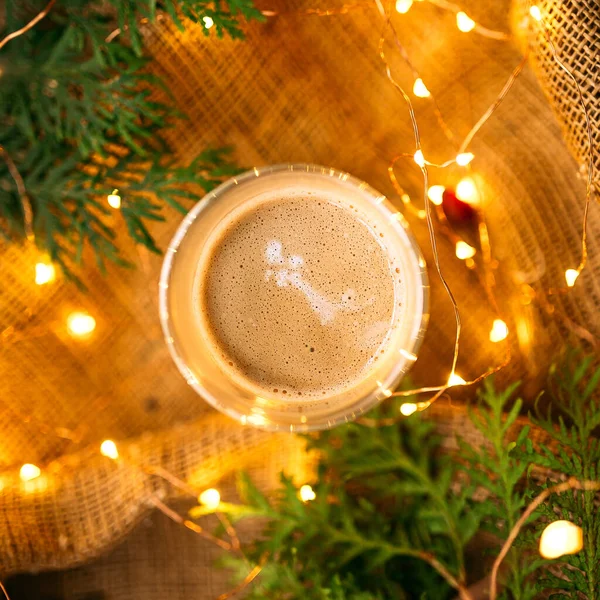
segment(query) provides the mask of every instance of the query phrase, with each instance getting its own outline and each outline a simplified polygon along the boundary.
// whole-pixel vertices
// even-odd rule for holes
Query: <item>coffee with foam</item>
[[[214,357],[226,374],[260,395],[312,400],[339,393],[356,385],[388,349],[392,331],[402,314],[403,281],[384,233],[377,230],[377,223],[358,206],[348,205],[312,193],[281,198],[263,197],[232,212],[217,228],[208,240],[198,269],[196,287],[199,323]]]
[[[255,169],[227,181],[194,207],[184,219],[167,250],[160,281],[160,318],[169,350],[185,380],[212,405],[243,423],[273,430],[301,431],[329,427],[356,417],[389,395],[416,358],[427,320],[427,282],[425,264],[403,216],[377,191],[346,173],[314,165],[282,165]]]

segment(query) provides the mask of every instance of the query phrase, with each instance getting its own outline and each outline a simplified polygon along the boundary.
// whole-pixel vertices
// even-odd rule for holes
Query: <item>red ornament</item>
[[[442,209],[450,225],[462,228],[477,225],[478,219],[477,211],[469,204],[459,199],[454,190],[445,189],[442,198]]]

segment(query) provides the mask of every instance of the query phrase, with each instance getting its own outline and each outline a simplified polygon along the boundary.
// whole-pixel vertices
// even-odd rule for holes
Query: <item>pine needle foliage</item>
[[[530,445],[525,459],[556,473],[582,480],[600,480],[600,441],[598,437],[600,422],[600,398],[598,392],[600,381],[600,367],[596,356],[582,356],[578,351],[570,351],[563,362],[552,370],[549,392],[550,402],[544,411],[539,404],[531,418],[533,424],[543,429],[551,436],[555,443],[552,447],[542,447],[535,449]],[[545,504],[540,507],[544,523],[558,519],[570,520],[583,529],[584,539],[584,548],[580,553],[562,558],[556,568],[545,573],[543,581],[544,587],[555,591],[551,598],[579,598],[589,600],[600,600],[600,512],[598,506],[598,495],[592,491],[578,491],[574,490],[555,496],[551,504]],[[533,487],[536,493],[551,485],[552,481],[548,480],[540,487]]]
[[[0,95],[0,143],[21,174],[33,211],[36,244],[69,274],[82,259],[84,248],[89,244],[100,267],[108,260],[123,264],[113,226],[107,218],[111,211],[105,200],[116,187],[122,199],[121,215],[132,238],[155,252],[159,251],[147,226],[150,221],[163,219],[162,208],[168,204],[184,212],[224,178],[239,171],[232,163],[227,149],[207,150],[186,164],[179,164],[161,132],[183,116],[169,103],[156,101],[154,91],[164,87],[160,80],[147,72],[148,58],[143,55],[142,25],[161,14],[173,19],[178,27],[184,27],[185,18],[202,24],[202,32],[242,38],[241,21],[262,17],[249,0],[207,2],[193,0],[59,0],[44,19],[25,34],[10,41],[0,53],[1,78]],[[24,211],[18,188],[4,161],[0,161],[0,234],[9,242],[25,238]],[[41,0],[26,2],[7,0],[5,25],[0,36],[20,28],[48,3]],[[204,17],[212,19],[213,27],[206,29]]]
[[[554,482],[564,476],[598,480],[600,446],[593,434],[600,423],[598,400],[600,375],[593,358],[571,354],[553,369],[548,388],[550,410],[530,417],[530,422],[548,432],[551,442],[543,447],[532,444],[529,425],[519,416],[523,402],[516,397],[517,384],[499,391],[490,380],[480,388],[478,404],[469,412],[469,420],[489,442],[478,448],[457,436],[458,452],[442,451],[441,441],[425,413],[417,413],[392,426],[375,428],[353,423],[310,437],[308,442],[319,454],[314,501],[301,502],[298,483],[282,474],[280,490],[267,498],[244,473],[239,476],[240,504],[222,503],[220,507],[234,522],[247,518],[267,519],[263,535],[244,549],[246,559],[227,554],[222,563],[233,572],[235,581],[243,580],[252,564],[266,565],[247,596],[256,599],[390,599],[445,600],[459,595],[432,564],[431,557],[461,584],[468,586],[486,574],[478,573],[487,551],[489,564],[532,498],[552,482],[540,480],[540,469],[552,469]],[[531,518],[509,553],[500,580],[500,597],[504,600],[532,600],[563,597],[597,599],[599,568],[597,559],[600,525],[593,492],[553,495]],[[541,559],[536,549],[542,529],[557,517],[572,520],[584,529],[585,549],[578,554],[551,561]],[[398,402],[377,408],[371,416],[384,418],[398,413]],[[192,509],[190,516],[197,519],[211,512],[202,506]],[[487,541],[487,550],[482,550],[481,540]],[[477,560],[471,558],[475,543]]]
[[[530,429],[528,425],[520,427],[516,440],[512,440],[511,429],[515,426],[523,404],[520,398],[513,399],[519,384],[512,384],[502,391],[496,390],[492,379],[484,380],[478,394],[479,406],[469,412],[469,419],[489,445],[484,448],[475,448],[457,435],[460,450],[459,455],[464,462],[469,479],[485,492],[485,500],[472,506],[481,514],[481,530],[491,534],[499,540],[505,540],[519,518],[530,496],[523,488],[523,480],[532,464],[532,457],[525,454]],[[512,549],[506,561],[508,569],[504,577],[504,589],[498,597],[502,600],[533,600],[539,591],[531,575],[546,561],[531,557],[531,548],[518,543]]]

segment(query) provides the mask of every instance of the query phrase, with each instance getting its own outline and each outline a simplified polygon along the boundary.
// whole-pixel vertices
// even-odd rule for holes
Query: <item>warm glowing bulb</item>
[[[118,450],[116,444],[111,440],[106,440],[101,443],[100,450],[101,454],[106,457],[111,459],[116,460],[119,456]]]
[[[443,201],[443,196],[445,189],[445,187],[441,185],[434,185],[428,188],[428,198],[433,204],[438,206],[442,205]]]
[[[260,414],[252,414],[247,417],[247,421],[253,425],[259,427],[266,425],[268,421],[266,417],[264,415]]]
[[[121,198],[118,194],[118,190],[116,188],[111,194],[107,196],[107,201],[109,205],[110,206],[115,209],[119,209],[121,205]]]
[[[458,29],[463,32],[468,32],[472,31],[475,27],[476,24],[465,12],[461,11],[456,14],[456,21]]]
[[[505,339],[508,335],[508,328],[506,324],[503,320],[499,319],[495,319],[491,330],[489,336],[490,341],[494,343],[500,342]]]
[[[38,285],[43,285],[47,283],[52,282],[55,278],[55,269],[53,265],[39,262],[35,266],[35,283]]]
[[[304,502],[312,501],[316,498],[316,494],[311,486],[307,484],[300,487],[299,493],[300,499]]]
[[[565,277],[567,284],[569,287],[573,287],[579,275],[578,271],[574,269],[567,269],[565,273]]]
[[[81,312],[74,312],[69,315],[67,321],[67,325],[70,332],[73,336],[82,337],[91,333],[96,328],[96,321],[91,315]]]
[[[457,155],[456,159],[456,163],[460,166],[465,166],[469,164],[474,158],[474,154],[469,152],[465,152],[467,153],[461,153]]]
[[[210,510],[216,510],[220,503],[220,495],[219,491],[213,488],[211,488],[202,492],[198,498],[200,503]]]
[[[209,16],[204,16],[203,19],[204,25],[206,29],[210,29],[214,24],[214,20]]]
[[[33,464],[23,464],[20,470],[20,479],[24,482],[30,481],[40,476],[41,472],[40,468]]]
[[[409,10],[413,4],[413,0],[397,0],[396,3],[395,8],[396,6],[396,11],[401,14],[406,14]]]
[[[540,10],[538,6],[534,5],[535,6],[531,6],[529,11],[531,16],[537,21],[541,21],[542,19],[542,15]]]
[[[414,156],[414,160],[416,164],[420,167],[422,167],[425,165],[425,161],[423,153],[421,149],[420,149],[415,152]]]
[[[573,523],[565,520],[559,520],[549,524],[544,530],[540,538],[539,549],[540,554],[543,558],[554,559],[564,555],[577,554],[583,547],[583,534],[582,529]]]
[[[448,385],[451,386],[456,386],[465,385],[466,381],[460,376],[456,373],[455,372],[450,375],[450,376],[448,380]]]
[[[461,180],[458,184],[456,188],[456,195],[458,199],[469,204],[473,204],[477,202],[478,196],[477,189],[474,182],[471,178],[466,177]]]
[[[416,404],[412,403],[403,403],[400,407],[400,411],[402,415],[407,416],[409,416],[417,411],[418,408]]]
[[[421,78],[417,78],[414,83],[413,87],[413,91],[414,95],[420,98],[428,98],[431,94]]]
[[[459,241],[456,243],[455,252],[458,259],[465,260],[471,258],[476,254],[476,249],[471,246],[463,241]]]

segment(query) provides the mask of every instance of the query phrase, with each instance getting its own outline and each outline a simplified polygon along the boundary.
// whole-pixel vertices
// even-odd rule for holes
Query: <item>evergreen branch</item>
[[[142,36],[140,25],[147,23],[154,23],[168,15],[178,29],[183,31],[186,23],[181,19],[182,15],[191,22],[202,26],[202,31],[206,36],[210,35],[210,30],[214,28],[218,37],[224,37],[225,33],[233,39],[243,39],[244,35],[241,26],[242,20],[248,22],[252,20],[265,21],[265,16],[254,5],[252,0],[114,0],[108,0],[117,13],[118,28],[109,33],[105,39],[109,43],[121,34],[127,33],[132,46],[136,53],[141,54]]]
[[[488,492],[490,498],[481,504],[477,503],[473,508],[481,513],[483,527],[499,539],[504,539],[517,521],[521,510],[526,503],[527,493],[521,486],[521,482],[531,463],[531,458],[522,455],[528,442],[529,427],[525,426],[521,427],[515,441],[510,429],[517,425],[517,419],[522,406],[521,399],[512,400],[518,385],[514,384],[503,391],[496,391],[493,380],[488,379],[478,391],[479,405],[478,410],[469,409],[469,419],[488,444],[475,449],[458,437],[460,455],[466,462],[465,469],[471,481]],[[504,585],[513,591],[514,600],[532,600],[536,595],[535,585],[531,581],[531,574],[526,570],[521,552],[515,548]]]
[[[553,366],[550,381],[549,394],[550,402],[544,414],[541,408],[541,401],[536,404],[535,415],[530,415],[532,422],[544,430],[556,443],[556,451],[546,446],[538,449],[529,448],[526,454],[528,459],[535,464],[579,481],[600,479],[600,441],[597,436],[600,419],[600,400],[598,393],[600,369],[596,355],[583,356],[577,350],[568,350],[558,365]],[[596,504],[598,496],[594,491],[584,490],[577,494],[572,493],[559,495],[551,506],[543,505],[539,508],[546,520],[555,520],[557,512],[565,519],[573,521],[583,529],[585,540],[583,551],[578,555],[564,557],[557,577],[550,572],[544,582],[546,586],[558,591],[569,592],[574,586],[586,600],[600,600],[600,566],[598,562],[598,548],[600,541],[600,518]],[[552,484],[548,482],[542,486],[533,487],[536,492]]]
[[[495,561],[491,572],[490,591],[489,600],[496,600],[497,596],[497,584],[498,572],[501,564],[514,543],[518,535],[522,528],[532,516],[538,507],[548,499],[553,494],[560,494],[567,490],[600,491],[600,481],[579,481],[573,478],[567,481],[560,483],[545,489],[532,501],[515,524],[504,543]]]
[[[592,359],[569,355],[565,366],[554,371],[554,390],[559,410],[573,419],[572,424],[565,421],[555,431],[547,421],[544,427],[567,444],[553,452],[549,447],[533,448],[528,427],[520,422],[521,400],[513,398],[517,384],[498,392],[490,380],[480,389],[480,408],[469,412],[469,419],[489,443],[475,449],[460,439],[458,456],[451,458],[439,454],[439,443],[425,414],[416,413],[394,427],[371,428],[352,423],[309,438],[310,446],[319,451],[318,482],[314,487],[315,500],[305,503],[298,498],[298,489],[289,478],[282,476],[282,486],[273,499],[268,499],[243,475],[238,484],[242,505],[223,503],[218,507],[234,520],[260,517],[268,519],[263,536],[245,550],[251,566],[267,553],[270,559],[248,597],[252,599],[345,600],[372,600],[411,599],[448,600],[455,589],[463,600],[474,596],[461,577],[460,566],[466,545],[478,531],[492,531],[499,541],[490,582],[481,581],[496,600],[534,600],[553,590],[564,596],[597,600],[597,549],[600,538],[600,526],[594,499],[597,489],[600,445],[590,432],[600,408],[593,399],[600,384],[600,377]],[[581,524],[585,538],[584,550],[551,563],[534,555],[540,530],[558,516]],[[548,484],[542,491],[528,475],[531,468],[544,460],[552,464],[557,476],[567,474],[567,482]],[[380,421],[398,413],[396,401],[373,410],[373,419]],[[228,560],[241,580],[248,574],[248,565],[242,559]],[[499,571],[509,556],[512,560],[499,593]],[[482,500],[474,501],[475,488],[484,488],[488,495]],[[210,512],[200,506],[189,513],[195,519]],[[588,479],[569,474],[575,471],[592,473]],[[455,542],[452,531],[459,533]]]
[[[8,57],[3,66],[3,84],[0,88],[0,119],[8,125],[0,134],[4,164],[0,164],[0,233],[9,240],[36,237],[36,242],[66,274],[76,279],[73,267],[82,261],[86,246],[91,247],[98,267],[103,270],[107,259],[125,267],[129,265],[120,255],[113,223],[107,220],[110,211],[105,204],[108,184],[122,191],[124,199],[120,213],[130,236],[153,252],[159,252],[147,223],[163,219],[162,210],[166,203],[184,213],[207,192],[229,175],[238,172],[221,151],[204,153],[184,166],[174,164],[172,150],[161,137],[160,131],[182,115],[172,107],[152,99],[152,89],[163,86],[160,80],[145,71],[147,60],[141,57],[141,39],[137,19],[142,13],[154,19],[153,4],[161,9],[170,1],[175,12],[202,8],[196,0],[161,1],[111,0],[118,22],[130,32],[131,47],[118,43],[108,44],[105,40],[114,23],[104,4],[96,0],[64,0],[50,12],[51,4],[39,15],[48,16],[44,28],[33,27],[42,17],[32,20],[24,30],[29,32],[8,46]],[[26,10],[15,0],[7,0],[6,27],[14,29]],[[239,5],[242,0],[233,0],[231,4],[217,5],[223,13],[250,18],[253,12]]]
[[[2,49],[9,41],[18,37],[22,35],[32,28],[40,21],[47,16],[54,4],[55,4],[56,0],[50,0],[46,7],[41,11],[34,17],[25,25],[18,30],[11,33],[5,36],[0,42],[0,49]]]

